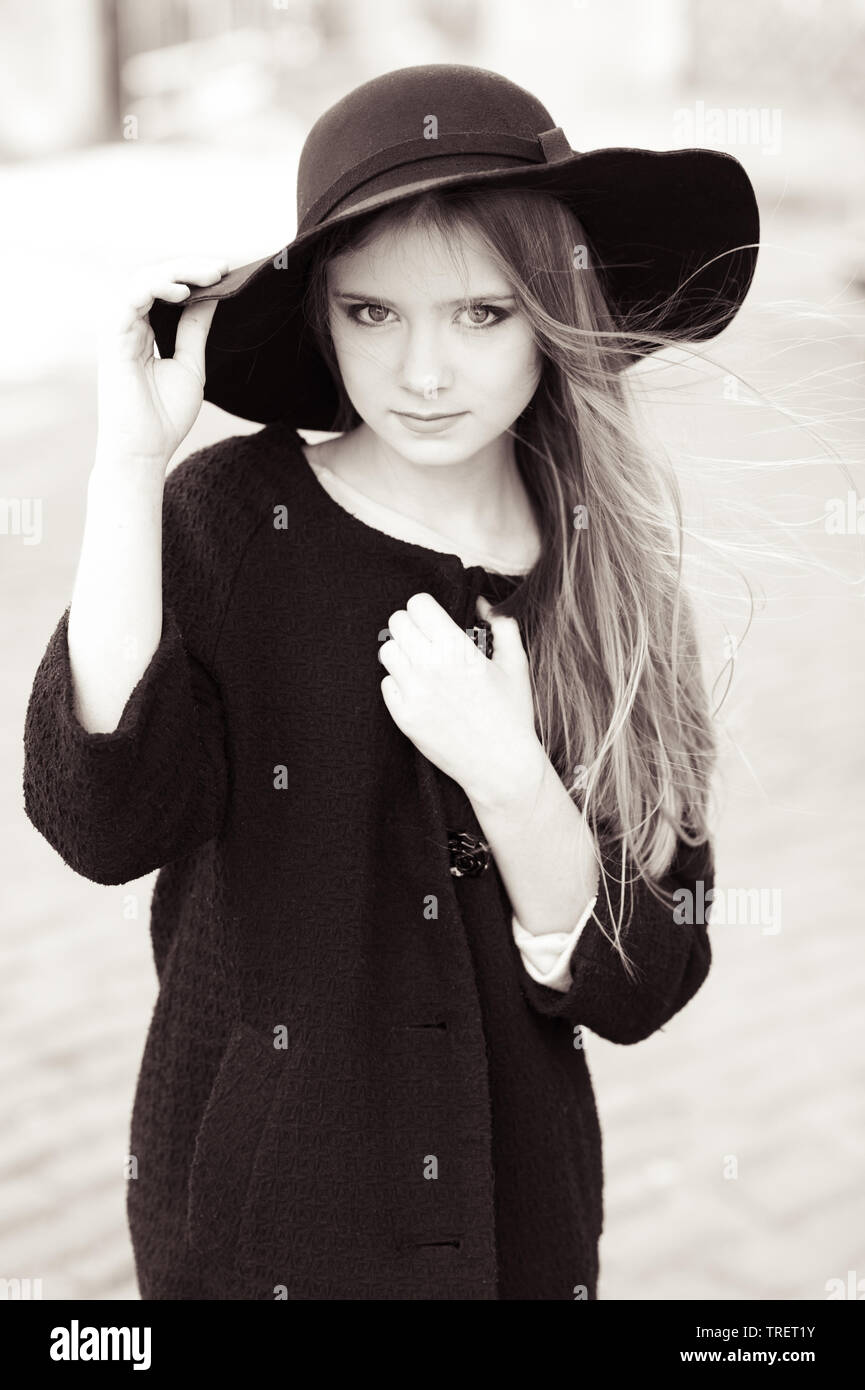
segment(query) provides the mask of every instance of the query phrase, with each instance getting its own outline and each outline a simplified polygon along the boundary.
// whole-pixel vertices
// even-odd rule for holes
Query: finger
[[[451,639],[462,630],[453,621],[449,615],[433,596],[426,592],[419,592],[409,598],[406,604],[406,610],[414,622],[428,640],[437,642]]]
[[[387,625],[392,637],[409,661],[418,664],[428,661],[432,653],[432,645],[415,623],[406,610],[397,610],[389,617]]]
[[[380,662],[399,684],[404,686],[411,678],[412,667],[408,657],[395,640],[388,640],[380,647],[378,655]]]
[[[205,347],[212,320],[219,302],[215,300],[207,300],[188,305],[182,311],[177,329],[173,359],[195,373],[204,384],[205,374]]]
[[[227,273],[227,265],[200,259],[196,261],[178,262],[154,266],[143,266],[134,271],[128,283],[128,293],[133,302],[144,305],[148,297],[162,298],[165,294],[171,294],[173,286],[197,286],[204,287],[217,284]]]
[[[176,262],[167,265],[144,267],[135,272],[127,287],[121,316],[127,324],[148,314],[156,299],[171,303],[177,303],[188,297],[192,287],[204,287],[217,284],[227,272],[228,264],[199,259],[198,261]]]
[[[395,678],[390,674],[385,676],[381,683],[381,690],[386,706],[393,716],[402,709],[402,698]]]
[[[104,296],[100,305],[99,322],[100,336],[107,338],[130,333],[140,328],[156,298],[164,299],[168,302],[177,303],[188,297],[190,290],[186,285],[166,285],[152,288],[140,287],[128,289],[124,299]]]
[[[203,285],[213,283],[227,273],[229,266],[228,260],[224,258],[200,255],[190,255],[183,257],[176,257],[163,261],[140,267],[136,274],[144,282],[166,284],[174,282]]]
[[[512,665],[528,660],[523,643],[518,620],[514,617],[494,614],[489,608],[482,616],[489,623],[493,637],[493,660]]]

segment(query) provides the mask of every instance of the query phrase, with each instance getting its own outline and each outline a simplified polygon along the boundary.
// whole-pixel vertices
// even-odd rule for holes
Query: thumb
[[[215,299],[200,301],[184,306],[177,328],[173,358],[199,377],[203,385],[205,380],[205,348],[213,317],[220,301]]]
[[[518,619],[513,617],[495,614],[489,602],[483,595],[479,595],[476,604],[479,616],[491,626],[493,638],[493,650],[492,659],[507,665],[527,660],[527,656],[522,641]]]

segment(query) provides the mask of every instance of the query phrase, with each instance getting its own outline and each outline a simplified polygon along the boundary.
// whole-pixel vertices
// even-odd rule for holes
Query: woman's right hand
[[[110,467],[115,460],[131,460],[167,470],[170,459],[195,422],[201,408],[205,379],[205,345],[218,299],[187,305],[180,315],[173,358],[157,358],[154,353],[155,338],[147,317],[155,299],[179,304],[190,295],[190,286],[216,285],[228,269],[228,264],[208,257],[189,257],[138,270],[117,301],[106,310],[100,328],[98,376],[98,428],[97,457]]]

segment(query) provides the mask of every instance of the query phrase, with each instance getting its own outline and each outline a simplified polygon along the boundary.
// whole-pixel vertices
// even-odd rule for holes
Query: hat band
[[[418,161],[462,154],[474,154],[518,160],[525,163],[540,164],[570,157],[574,153],[559,127],[531,139],[492,132],[448,132],[434,139],[420,137],[383,148],[336,179],[307,210],[299,221],[298,236],[325,219],[340,201],[376,176]]]

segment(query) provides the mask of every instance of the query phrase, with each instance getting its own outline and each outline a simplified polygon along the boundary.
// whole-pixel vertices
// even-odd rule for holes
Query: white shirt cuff
[[[512,931],[527,973],[539,983],[566,993],[571,985],[570,960],[579,938],[594,909],[597,899],[597,893],[591,900],[575,927],[567,932],[553,932],[534,935],[520,925],[515,915],[512,916]]]

